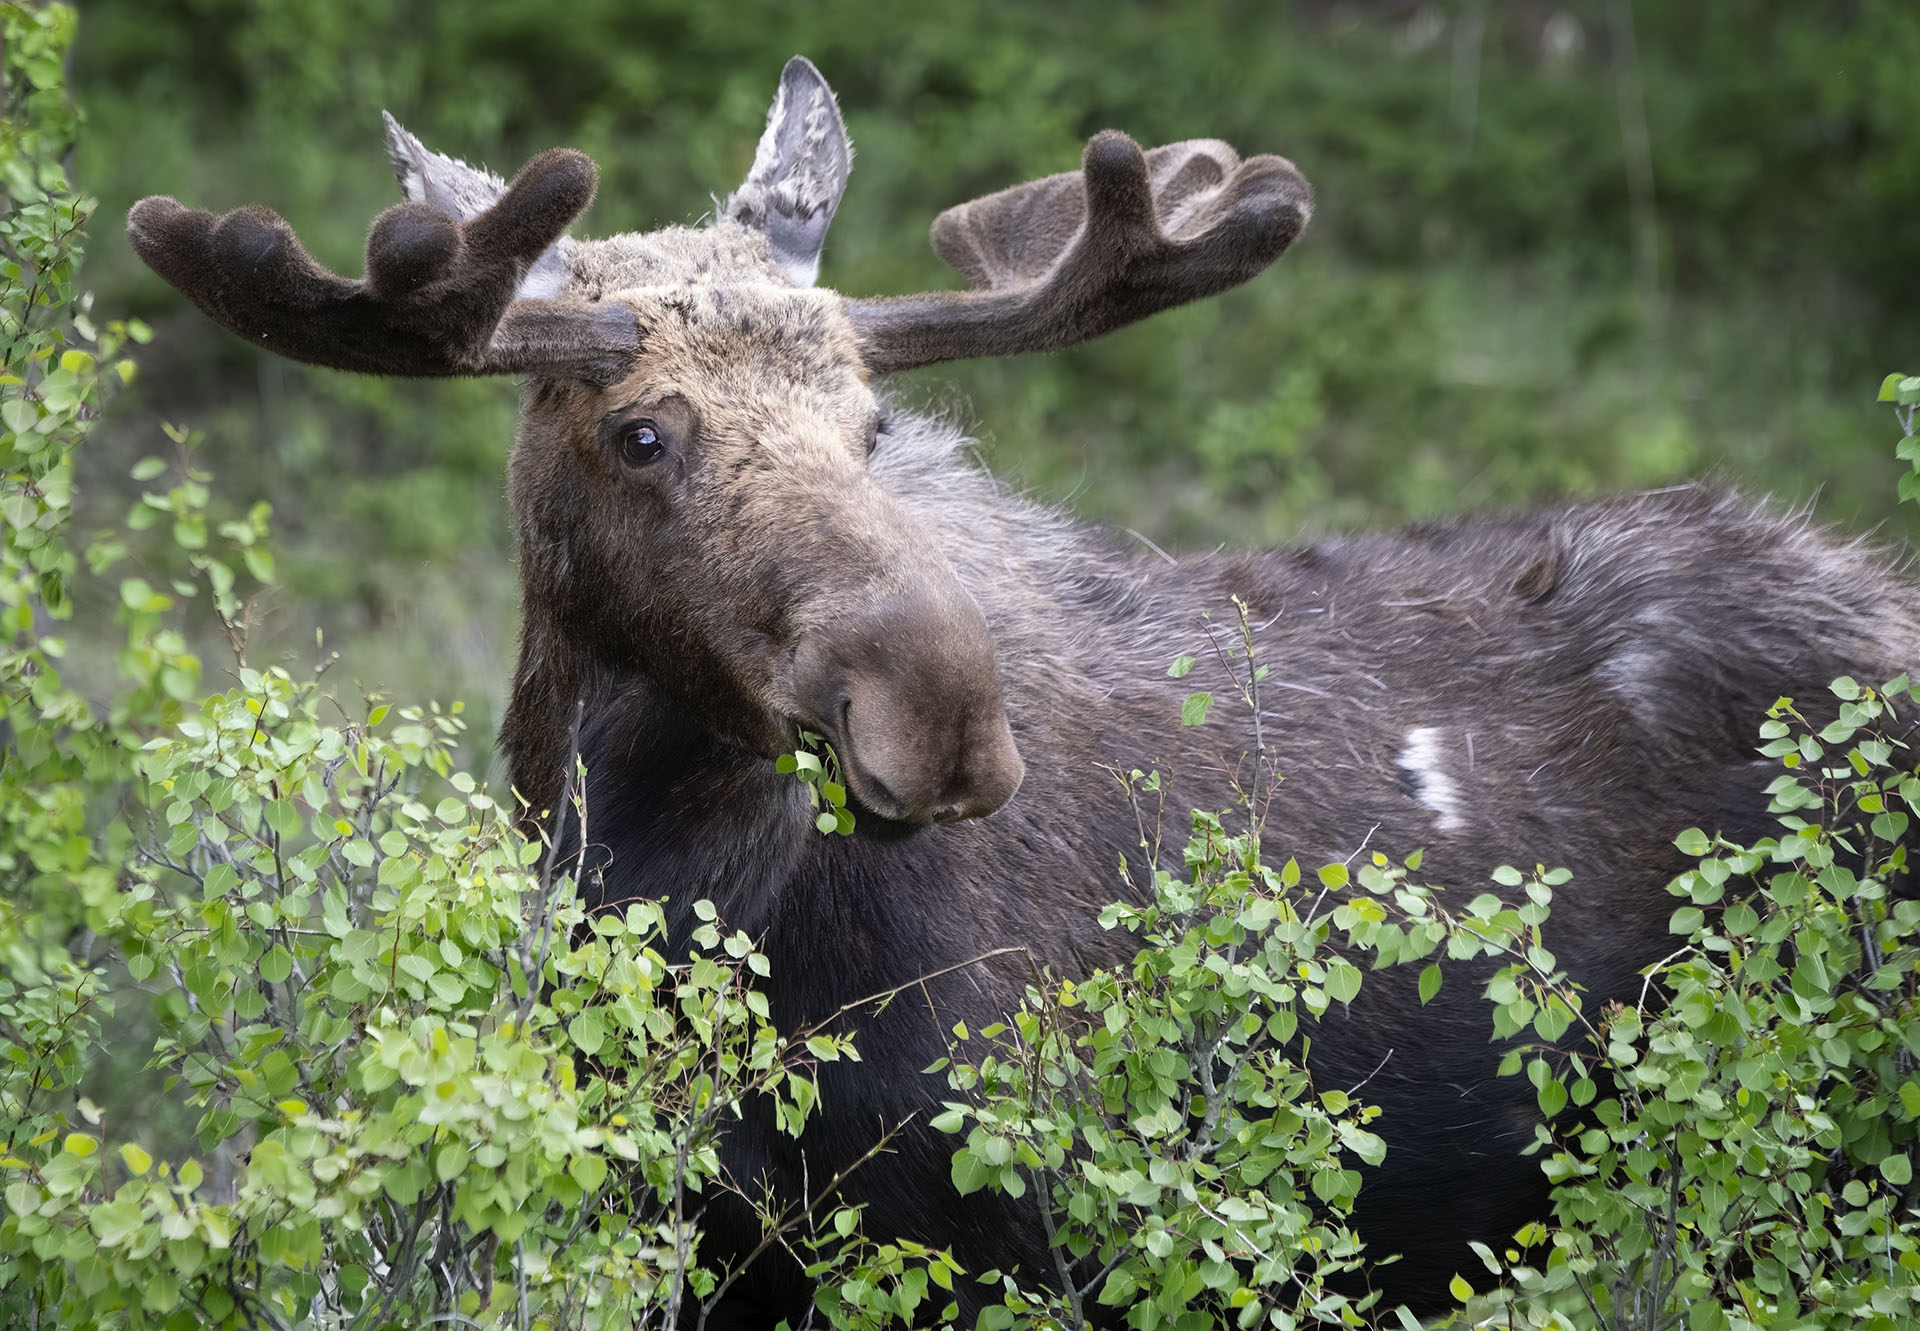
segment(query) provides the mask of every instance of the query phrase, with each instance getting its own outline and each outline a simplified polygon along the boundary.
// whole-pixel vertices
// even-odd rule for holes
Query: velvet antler
[[[515,300],[527,271],[592,199],[598,174],[590,158],[576,151],[555,148],[528,161],[491,207],[462,222],[425,203],[401,203],[379,215],[368,236],[364,279],[342,279],[310,257],[284,219],[263,207],[247,206],[217,216],[160,195],[141,200],[128,214],[128,234],[139,257],[217,322],[262,348],[293,359],[340,369],[408,377],[487,375],[579,366],[633,353],[639,339],[632,314],[622,306],[577,304],[559,300]]]
[[[956,359],[1045,350],[1066,346],[1246,281],[1274,261],[1302,231],[1311,213],[1312,189],[1288,160],[1263,154],[1242,161],[1229,145],[1215,140],[1188,141],[1144,151],[1126,134],[1106,130],[1088,141],[1081,170],[1046,177],[951,208],[936,219],[931,234],[933,249],[971,282],[973,290],[851,300],[848,304],[868,366],[880,374]]]

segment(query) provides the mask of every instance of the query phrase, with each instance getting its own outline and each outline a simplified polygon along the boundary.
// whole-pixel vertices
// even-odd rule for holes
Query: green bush
[[[1838,680],[1839,718],[1816,731],[1783,699],[1760,733],[1787,769],[1770,790],[1782,833],[1742,847],[1689,830],[1678,843],[1701,862],[1674,882],[1676,953],[1650,972],[1643,1000],[1582,1019],[1576,1048],[1540,1044],[1510,1052],[1504,1071],[1529,1073],[1550,1121],[1538,1130],[1544,1169],[1556,1183],[1553,1227],[1535,1227],[1518,1239],[1546,1247],[1547,1260],[1481,1250],[1489,1272],[1512,1286],[1493,1300],[1607,1331],[1911,1326],[1920,1314],[1920,1228],[1911,1157],[1920,1132],[1920,901],[1895,894],[1908,865],[1903,840],[1920,795],[1898,710],[1920,704],[1920,693],[1903,677],[1877,690]],[[1505,1028],[1519,1029],[1537,1002],[1576,998],[1549,958],[1504,972],[1489,989]]]
[[[750,981],[767,967],[749,940],[706,917],[688,957],[665,958],[658,902],[586,918],[567,872],[452,760],[461,709],[343,706],[311,675],[248,666],[240,576],[270,577],[264,512],[209,524],[209,486],[175,430],[177,484],[141,497],[122,531],[87,544],[87,567],[115,587],[125,635],[118,689],[105,705],[74,693],[56,673],[81,562],[68,528],[73,457],[111,387],[133,371],[117,354],[139,326],[94,325],[71,279],[92,201],[71,191],[58,163],[77,126],[60,92],[60,58],[74,26],[68,8],[6,5],[6,265],[0,580],[5,632],[0,681],[10,742],[0,758],[0,1319],[7,1326],[418,1326],[436,1318],[520,1328],[626,1326],[708,1300],[729,1274],[702,1267],[694,1212],[719,1180],[714,1136],[745,1095],[772,1097],[787,1131],[799,1132],[817,1098],[806,1067],[854,1053],[841,1037],[776,1034]],[[114,1123],[82,1090],[117,1000],[150,1002],[159,1033],[151,1064],[167,1074],[161,1105]],[[924,1272],[931,1256],[859,1241],[848,1211],[769,1217],[770,1233],[824,1228],[823,1266],[877,1286]],[[208,694],[176,622],[196,607],[228,631],[231,686]],[[160,1159],[140,1139],[168,1105],[196,1112],[197,1153]],[[170,469],[155,458],[134,471],[150,483]]]

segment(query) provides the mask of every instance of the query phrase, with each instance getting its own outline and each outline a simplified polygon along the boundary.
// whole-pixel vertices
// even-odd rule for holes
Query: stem
[[[531,1011],[549,950],[553,919],[552,894],[553,876],[560,838],[560,819],[564,818],[567,805],[573,794],[579,771],[580,732],[584,713],[584,697],[578,698],[569,733],[569,757],[561,800],[555,815],[555,825],[549,839],[540,877],[542,896],[542,927],[537,959],[530,951],[528,959],[535,962],[526,975],[527,992],[516,1009],[516,1025],[523,1024]],[[586,844],[586,814],[583,788],[580,793],[580,856],[584,859]]]

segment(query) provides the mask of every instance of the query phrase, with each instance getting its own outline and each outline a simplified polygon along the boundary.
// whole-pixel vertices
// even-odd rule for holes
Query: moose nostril
[[[934,822],[944,824],[959,821],[965,816],[964,812],[958,805],[948,805],[935,810],[932,816]]]

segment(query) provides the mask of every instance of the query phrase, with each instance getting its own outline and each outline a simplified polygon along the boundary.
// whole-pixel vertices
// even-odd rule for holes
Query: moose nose
[[[836,747],[852,796],[881,817],[909,823],[949,822],[991,814],[1012,798],[1025,774],[1002,705],[991,640],[973,601],[956,587],[948,596],[899,596],[807,635],[795,656],[794,691],[803,713],[816,719]]]

